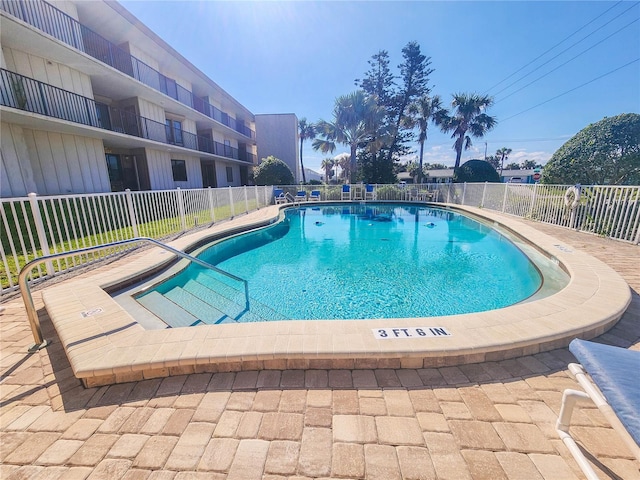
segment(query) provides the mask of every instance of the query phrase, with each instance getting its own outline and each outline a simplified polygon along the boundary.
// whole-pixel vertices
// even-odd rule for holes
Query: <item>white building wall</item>
[[[78,21],[78,16],[77,9],[75,4],[69,1],[65,0],[49,0],[48,2],[57,8]]]
[[[71,68],[65,65],[14,49],[3,47],[3,55],[5,64],[7,69],[17,73],[86,97],[93,98],[93,93],[89,76]]]
[[[138,98],[138,103],[139,115],[146,118],[153,120],[160,123],[165,124],[165,113],[164,109],[160,106],[146,100],[142,98]]]
[[[296,183],[302,181],[302,177],[299,159],[299,154],[297,146],[298,142],[298,120],[295,114],[260,114],[255,116],[256,136],[258,163],[263,159],[271,155],[283,161],[288,165],[292,172]]]
[[[218,187],[237,186],[241,185],[240,171],[240,167],[238,164],[228,163],[216,161],[216,175]],[[227,167],[231,167],[233,174],[233,179],[230,183],[227,179]]]
[[[73,135],[27,129],[20,126],[2,122],[1,128],[2,152],[2,196],[22,196],[32,192],[44,195],[78,193],[109,192],[110,188],[103,147],[101,140]]]
[[[182,189],[193,188],[202,188],[202,176],[199,157],[190,156],[179,153],[177,154],[164,151],[146,148],[145,151],[149,173],[150,181],[152,190],[161,190],[174,189],[178,187]],[[181,181],[177,182],[173,180],[173,173],[171,163],[171,159],[184,160],[187,173],[187,182]]]
[[[154,69],[159,72],[159,66],[158,61],[141,48],[135,43],[127,43],[129,50],[130,54]]]
[[[24,133],[22,127],[2,122],[0,125],[0,139],[2,148],[0,150],[0,195],[4,197],[23,196],[29,193],[38,191],[35,180],[24,137]]]
[[[184,119],[182,122],[183,131],[188,132],[195,134],[197,134],[197,129],[195,120],[189,119]]]

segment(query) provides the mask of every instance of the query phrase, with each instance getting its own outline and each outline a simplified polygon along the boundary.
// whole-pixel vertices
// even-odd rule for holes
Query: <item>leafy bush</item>
[[[454,182],[462,183],[465,182],[500,182],[500,176],[494,167],[488,162],[481,160],[474,160],[476,159],[468,161],[459,167],[454,174]]]
[[[256,185],[290,185],[294,184],[294,177],[289,167],[281,160],[273,156],[269,156],[263,160],[254,170],[254,177]]]
[[[542,182],[548,184],[571,184],[580,183],[586,185],[637,185],[640,181],[640,114],[623,114],[601,120],[582,129],[555,152],[543,170]]]

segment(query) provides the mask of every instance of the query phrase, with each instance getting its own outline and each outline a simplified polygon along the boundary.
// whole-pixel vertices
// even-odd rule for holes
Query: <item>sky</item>
[[[409,42],[418,41],[422,53],[431,59],[429,85],[448,107],[453,93],[476,93],[493,95],[494,104],[485,112],[497,118],[497,126],[462,155],[462,161],[493,154],[502,147],[513,149],[507,163],[534,160],[543,165],[565,142],[587,125],[622,113],[640,113],[640,1],[492,1],[287,1],[170,1],[140,0],[119,3],[253,113],[295,113],[299,119],[331,121],[336,97],[356,90],[355,80],[364,76],[372,56],[382,50],[388,51],[393,73],[399,75],[403,47]],[[453,165],[455,161],[452,138],[430,125],[423,162]],[[308,140],[303,147],[304,166],[320,172],[321,159],[349,151],[341,145],[330,156],[313,150]]]

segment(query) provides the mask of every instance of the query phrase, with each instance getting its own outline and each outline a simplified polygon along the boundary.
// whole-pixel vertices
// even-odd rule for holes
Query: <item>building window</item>
[[[232,167],[228,166],[227,165],[226,170],[227,182],[229,183],[233,182],[233,171]]]
[[[166,131],[167,139],[168,143],[178,145],[183,145],[182,126],[181,122],[176,120],[166,119]]]
[[[186,161],[180,160],[172,159],[171,162],[173,177],[173,181],[187,181]]]

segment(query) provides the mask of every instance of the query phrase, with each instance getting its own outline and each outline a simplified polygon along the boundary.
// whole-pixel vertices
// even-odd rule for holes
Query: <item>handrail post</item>
[[[131,225],[134,238],[139,236],[139,234],[136,214],[134,206],[132,194],[130,189],[125,189],[125,196],[128,208],[129,218]]]
[[[36,229],[36,231],[39,243],[44,256],[48,256],[50,253],[48,242],[45,231],[44,226],[38,205],[37,194],[33,192],[28,194],[29,201]],[[47,275],[53,276],[55,272],[52,261],[47,261],[46,264]]]
[[[177,190],[177,202],[182,230],[182,232],[186,232],[187,228],[186,223],[186,218],[182,191],[180,187],[177,187],[176,192]]]

